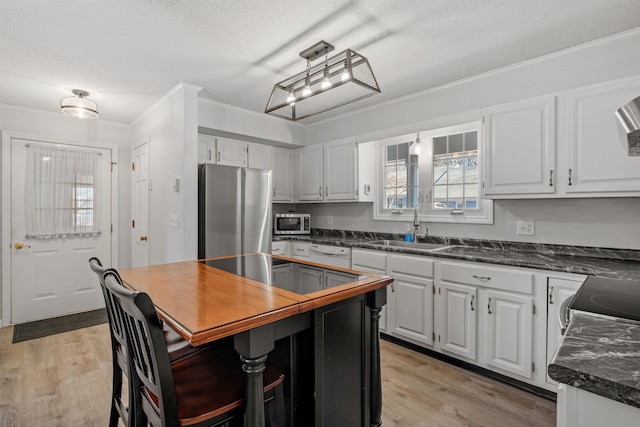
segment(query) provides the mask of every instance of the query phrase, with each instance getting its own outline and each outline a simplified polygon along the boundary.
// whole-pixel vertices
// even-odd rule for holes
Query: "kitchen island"
[[[126,286],[149,294],[163,320],[194,346],[233,336],[233,344],[243,361],[243,369],[247,378],[245,426],[261,426],[264,422],[264,409],[262,403],[262,372],[267,356],[286,370],[285,404],[288,421],[293,425],[326,425],[375,426],[381,423],[381,392],[378,319],[386,300],[386,287],[394,280],[387,276],[364,274],[346,269],[329,269],[322,265],[263,254],[250,254],[206,260],[182,262],[122,270],[121,274]],[[307,275],[318,279],[316,288],[308,286]],[[283,270],[287,275],[286,286],[278,287]]]

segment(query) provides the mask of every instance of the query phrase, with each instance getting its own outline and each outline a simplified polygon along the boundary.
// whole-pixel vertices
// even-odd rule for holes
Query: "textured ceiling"
[[[350,48],[368,58],[382,91],[380,95],[304,120],[308,123],[454,81],[640,26],[640,9],[636,0],[351,0],[277,0],[0,0],[0,103],[50,111],[59,111],[59,100],[74,88],[86,89],[98,104],[102,120],[129,124],[180,81],[203,87],[202,97],[262,113],[274,83],[303,70],[306,65],[299,52],[321,40],[334,44],[337,52]]]

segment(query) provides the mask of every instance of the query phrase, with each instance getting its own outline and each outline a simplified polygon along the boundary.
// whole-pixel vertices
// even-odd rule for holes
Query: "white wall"
[[[640,74],[640,29],[626,33],[489,73],[382,105],[311,125],[307,129],[307,145],[351,137],[363,142],[415,132],[421,130],[481,119],[481,109],[488,106],[632,76]],[[640,198],[608,198],[598,199],[512,200],[494,202],[494,225],[475,225],[429,224],[431,235],[592,246],[640,249]],[[298,210],[312,212],[312,227],[403,233],[407,224],[372,220],[372,204],[341,203],[320,205],[297,205]],[[515,234],[517,218],[535,221],[535,236],[519,236]],[[327,216],[332,216],[333,224],[327,225]]]
[[[306,137],[306,129],[303,125],[264,114],[238,108],[206,99],[199,98],[198,125],[208,129],[228,132],[246,136],[249,142],[253,142],[252,138],[273,142],[272,145],[285,146],[289,144],[298,145],[305,145]]]
[[[601,198],[599,199],[562,199],[510,200],[494,201],[494,225],[429,223],[425,222],[420,224],[429,228],[429,235],[436,236],[558,244],[611,248],[640,249],[640,198]],[[399,233],[404,233],[408,222],[372,221],[373,207],[372,203],[337,203],[333,204],[297,204],[297,211],[312,213],[311,228]],[[535,236],[516,235],[516,220],[535,221]],[[332,225],[328,225],[328,216],[332,216]]]
[[[149,167],[152,189],[149,194],[149,264],[156,264],[179,261],[197,258],[197,127],[198,103],[197,94],[200,88],[180,82],[133,124],[133,140],[137,143],[149,140]],[[179,228],[170,227],[169,220],[171,215],[179,215]],[[180,179],[180,188],[178,192],[171,190],[175,179]]]

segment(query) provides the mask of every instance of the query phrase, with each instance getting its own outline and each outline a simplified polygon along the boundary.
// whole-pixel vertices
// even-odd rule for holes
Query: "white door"
[[[149,192],[150,188],[149,177],[149,146],[148,142],[144,142],[133,150],[132,179],[132,267],[148,266],[148,225],[149,221],[148,216]]]
[[[55,144],[55,146],[97,152],[101,154],[98,167],[101,175],[100,188],[89,190],[100,198],[100,235],[88,237],[67,237],[44,239],[26,238],[27,229],[25,220],[26,214],[25,199],[26,179],[27,145],[32,144],[48,146],[49,143],[12,138],[11,143],[12,172],[11,193],[11,322],[15,324],[40,319],[55,317],[104,307],[104,301],[97,278],[88,265],[89,258],[98,257],[105,266],[111,266],[111,150]],[[76,180],[73,186],[75,196],[86,189],[86,184],[81,191],[80,186]]]

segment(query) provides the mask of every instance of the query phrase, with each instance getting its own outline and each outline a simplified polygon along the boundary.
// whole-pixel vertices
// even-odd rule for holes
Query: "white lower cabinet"
[[[486,364],[525,378],[531,378],[533,370],[533,300],[532,296],[527,296],[492,290],[487,290],[487,314],[486,331],[487,353]]]
[[[433,345],[434,335],[433,293],[434,293],[433,269],[434,261],[425,257],[393,254],[388,256],[388,274],[395,279],[394,289],[387,303],[388,310],[387,315],[387,333],[416,342],[428,345]]]
[[[351,268],[354,270],[376,274],[385,275],[387,274],[387,253],[380,251],[357,249],[353,248],[352,251],[352,261]],[[387,306],[385,305],[381,310],[379,322],[379,327],[381,331],[386,332],[387,316]],[[392,282],[391,286],[387,286],[387,299],[389,299],[389,295],[393,292],[395,286]]]
[[[272,255],[276,255],[285,256],[287,257],[290,256],[289,251],[289,243],[286,241],[273,241],[272,244]]]
[[[310,243],[304,242],[290,242],[290,253],[292,258],[302,260],[309,261],[309,253]]]
[[[433,350],[532,385],[554,391],[556,387],[546,382],[546,343],[547,317],[545,311],[547,273],[524,268],[513,268],[483,263],[450,260],[354,248],[352,252],[352,269],[364,271],[389,275],[396,280],[387,289],[386,322],[383,329],[386,334]],[[541,307],[538,314],[535,307]],[[536,370],[536,366],[545,367]]]
[[[600,427],[604,426],[619,427],[637,427],[640,423],[640,408],[622,403],[584,390],[562,384],[558,387],[556,425],[558,427]]]
[[[441,311],[442,327],[439,336],[441,350],[447,353],[451,353],[475,361],[476,357],[478,298],[477,287],[451,283],[442,281],[440,288]]]
[[[586,276],[571,275],[562,277],[554,276],[547,277],[547,337],[546,366],[550,363],[562,338],[562,329],[564,326],[564,309],[563,304],[576,293]],[[553,385],[559,384],[546,374],[546,382]]]
[[[533,357],[534,276],[532,272],[476,263],[444,261],[440,263],[440,280],[437,286],[440,299],[440,325],[439,342],[441,351],[464,357],[484,367],[518,379],[532,379]],[[482,351],[477,353],[481,343]]]
[[[294,285],[292,273],[292,264],[283,264],[285,265],[272,266],[272,285],[276,287],[290,291],[294,291]]]

